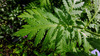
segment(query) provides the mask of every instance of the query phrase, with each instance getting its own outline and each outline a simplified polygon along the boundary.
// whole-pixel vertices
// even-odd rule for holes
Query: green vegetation
[[[5,10],[1,12],[5,12],[5,13],[0,15],[4,19],[0,19],[2,21],[0,27],[1,27],[0,32],[2,32],[0,38],[1,38],[0,41],[1,42],[0,47],[1,48],[0,51],[1,55],[10,55],[14,56],[15,55],[22,56],[20,55],[27,56],[35,55],[40,56],[78,56],[93,56],[91,53],[92,50],[97,49],[100,51],[100,44],[99,46],[100,40],[100,1],[98,0],[60,0],[59,1],[55,0],[35,0],[33,1],[29,0],[31,1],[27,4],[23,4],[25,5],[23,6],[19,3],[20,4],[13,9],[11,6],[11,9],[13,10],[8,11],[6,11],[10,13],[8,15]],[[15,4],[21,1],[14,1]],[[3,23],[4,21],[8,22],[10,23]],[[8,39],[8,36],[10,36],[10,39]],[[9,29],[9,28],[11,29],[8,31],[6,30]],[[13,11],[13,13],[12,13],[9,11]],[[2,53],[5,51],[7,53]],[[10,22],[11,20],[12,22],[12,23]],[[3,43],[6,42],[5,44]],[[7,8],[6,6],[5,8]],[[13,20],[12,18],[13,16]],[[8,26],[10,25],[10,27]],[[28,6],[25,6],[26,5]],[[7,18],[4,18],[5,17]],[[10,32],[11,31],[13,32]]]

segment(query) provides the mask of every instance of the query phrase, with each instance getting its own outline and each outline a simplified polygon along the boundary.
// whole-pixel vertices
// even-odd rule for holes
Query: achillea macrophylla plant
[[[66,53],[71,52],[77,52],[75,53],[83,51],[87,53],[91,53],[90,52],[89,50],[93,48],[92,47],[87,40],[88,37],[89,39],[91,35],[95,35],[100,36],[100,34],[97,32],[93,32],[88,29],[89,26],[93,21],[99,14],[98,12],[100,11],[100,2],[99,0],[95,0],[94,3],[94,9],[95,13],[94,11],[93,15],[87,7],[84,9],[84,7],[83,6],[85,2],[84,1],[76,0],[62,0],[63,4],[64,5],[60,8],[56,8],[55,6],[54,10],[55,12],[53,13],[46,11],[45,8],[26,9],[26,12],[22,13],[19,17],[25,19],[27,22],[27,24],[22,26],[24,28],[22,29],[21,29],[14,34],[14,35],[23,37],[27,35],[28,36],[27,39],[29,40],[34,39],[34,47],[38,47],[38,45],[41,45],[42,46],[40,50],[42,52],[39,53],[43,52],[47,55],[56,55],[54,54],[58,55],[60,54],[62,56],[62,55],[66,55]],[[85,13],[86,13],[88,18],[88,22],[84,21],[81,20],[81,15],[83,12],[83,10],[85,10]],[[48,54],[45,52],[49,52],[49,54]],[[50,52],[51,51],[53,52]]]

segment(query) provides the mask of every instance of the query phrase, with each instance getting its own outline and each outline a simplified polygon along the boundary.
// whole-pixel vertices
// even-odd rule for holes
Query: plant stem
[[[87,23],[86,27],[85,25],[85,30],[87,26],[88,27],[91,22],[95,19],[95,17],[99,11],[99,9],[98,9],[91,20],[90,19],[89,23]],[[99,7],[100,9],[100,4]]]
[[[73,26],[73,27],[83,29],[88,32],[97,36],[100,36],[100,34],[93,32],[87,29],[85,29],[82,27],[77,26]]]
[[[81,29],[83,29],[88,32],[97,36],[100,36],[100,34],[96,33],[97,32],[93,32],[89,30],[79,26],[69,25],[71,26],[65,25],[68,27],[73,27]],[[61,26],[63,25],[58,25]]]

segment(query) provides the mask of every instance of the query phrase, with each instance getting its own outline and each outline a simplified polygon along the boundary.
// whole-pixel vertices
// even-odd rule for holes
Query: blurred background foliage
[[[12,52],[14,48],[14,51],[17,47],[18,46],[14,45],[11,44],[17,41],[18,41],[18,37],[13,36],[12,34],[21,28],[22,25],[25,24],[24,20],[21,20],[23,19],[16,17],[19,15],[21,15],[19,14],[26,10],[24,8],[26,5],[27,4],[31,2],[31,0],[29,1],[27,0],[27,2],[23,0],[19,1],[21,0],[0,0],[0,54],[3,55],[1,54],[8,56],[9,54],[7,53],[14,53]],[[14,47],[13,48],[13,49],[10,48]]]
[[[17,3],[13,0],[6,0],[8,1],[4,0],[0,0],[0,5],[1,3],[0,8],[0,35],[7,39],[9,41],[13,38],[12,33],[13,33],[18,30],[23,23],[24,22],[20,19],[16,17],[23,11],[25,10],[22,10],[22,8],[20,4],[15,4]]]
[[[16,17],[25,11],[25,9],[27,9],[39,7],[44,7],[49,11],[53,13],[54,12],[53,9],[55,7],[62,8],[62,0],[0,0],[0,54],[1,56],[4,55],[9,56],[7,55],[14,56],[16,55],[21,56],[25,56],[30,55],[28,56],[32,55],[30,54],[37,55],[41,54],[43,56],[46,54],[42,52],[38,49],[42,46],[41,45],[36,48],[33,43],[34,40],[28,40],[26,39],[22,40],[18,38],[20,37],[17,37],[13,36],[13,33],[19,30],[20,28],[21,30],[21,26],[27,23],[23,19]],[[96,19],[95,18],[94,22],[92,22],[88,28],[89,29],[94,32],[96,32],[100,33],[100,20]],[[89,8],[89,11],[90,9],[93,14],[94,12],[92,7],[93,5],[92,3],[94,2],[91,0],[83,0],[86,2],[84,6],[84,8],[81,8],[84,10],[85,7]],[[91,41],[90,37],[88,40],[90,43],[90,45],[91,43],[95,49],[96,47],[96,46],[96,45],[93,45],[94,42],[96,42],[98,43],[96,44],[99,45],[98,39],[95,39],[93,38],[91,42],[90,39]],[[87,22],[88,20],[87,14],[85,14],[85,10],[81,16],[81,20]],[[68,53],[68,55],[76,55],[76,56],[80,54],[79,52],[79,54],[73,53]],[[81,53],[84,53],[85,56],[87,56],[85,55],[89,56],[83,52]],[[90,36],[93,37],[97,37],[99,36]],[[49,55],[49,52],[45,52],[48,53]],[[99,46],[98,47],[97,45],[98,49],[99,47]],[[54,55],[56,56],[56,54]],[[85,18],[87,19],[84,19]],[[100,49],[99,50],[100,52]]]

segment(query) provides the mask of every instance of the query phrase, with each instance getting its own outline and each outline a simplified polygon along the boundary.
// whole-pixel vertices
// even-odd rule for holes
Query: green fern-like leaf
[[[94,7],[95,12],[98,11],[100,11],[100,1],[98,0],[92,0],[94,1],[94,5],[95,9]]]
[[[84,11],[81,10],[78,10],[78,8],[81,8],[84,4],[84,2],[80,2],[80,0],[73,0],[75,1],[71,0],[67,0],[69,1],[67,3],[66,0],[62,0],[64,7],[65,11],[63,12],[69,13],[75,21],[77,17],[78,18],[76,15],[82,15],[80,14]],[[76,3],[79,2],[78,4]]]
[[[46,6],[44,7],[50,6],[50,1],[48,0],[39,0],[40,2],[40,6]]]
[[[80,30],[78,30],[78,42],[80,47],[82,43],[82,38],[80,32]]]
[[[100,14],[97,14],[95,18],[97,18],[97,20],[100,20]]]
[[[89,10],[87,8],[86,10],[87,15],[90,21],[91,18],[91,14]]]
[[[82,3],[75,4],[74,8],[79,8],[83,6],[84,2],[80,2]]]
[[[37,47],[39,46],[37,45],[41,45],[42,47],[41,46],[41,51],[52,51],[57,54],[59,53],[60,54],[63,56],[66,55],[67,52],[73,52],[84,51],[88,53],[90,48],[90,45],[87,40],[88,37],[86,37],[91,35],[87,33],[86,32],[86,31],[90,33],[95,33],[90,31],[85,28],[84,29],[85,25],[80,19],[80,16],[83,11],[81,10],[82,5],[83,7],[84,2],[82,2],[79,0],[71,0],[65,1],[67,0],[62,0],[64,6],[63,9],[55,8],[54,9],[53,15],[52,12],[49,12],[47,11],[43,8],[28,9],[22,14],[17,17],[24,18],[26,20],[27,24],[22,26],[23,28],[16,32],[14,35],[23,37],[27,35],[28,35],[27,39],[34,39],[34,46]],[[92,15],[91,14],[89,10],[86,10],[87,15],[90,20],[91,20]],[[79,2],[78,4],[76,3]],[[77,9],[78,8],[79,8],[81,9]],[[96,33],[95,35],[97,35]],[[79,19],[76,19],[77,18]],[[82,26],[84,27],[81,27]]]
[[[79,14],[79,15],[83,12],[78,10],[73,10],[71,13],[71,15]]]
[[[84,45],[83,45],[85,49],[85,52],[88,52],[90,47],[89,44],[86,39],[86,36],[84,36],[84,40],[82,41],[84,41]]]

